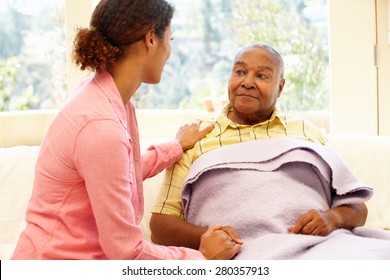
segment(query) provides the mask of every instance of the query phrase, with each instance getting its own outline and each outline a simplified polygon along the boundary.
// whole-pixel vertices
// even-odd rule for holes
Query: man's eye
[[[244,71],[240,70],[236,70],[236,74],[239,75],[243,75],[244,73]]]
[[[261,73],[257,75],[259,77],[257,78],[264,79],[268,78],[268,76],[264,74]]]

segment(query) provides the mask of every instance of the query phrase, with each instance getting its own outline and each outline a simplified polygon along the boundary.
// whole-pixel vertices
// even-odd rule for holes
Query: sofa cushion
[[[20,233],[26,224],[24,218],[27,205],[31,195],[33,182],[34,167],[39,151],[39,146],[16,146],[9,148],[0,148],[0,203],[1,207],[0,216],[0,259],[6,259],[11,256]]]

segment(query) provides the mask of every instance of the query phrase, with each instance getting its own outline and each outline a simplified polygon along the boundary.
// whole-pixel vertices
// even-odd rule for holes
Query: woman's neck
[[[112,76],[117,87],[122,97],[125,106],[141,85],[143,81],[143,73],[144,59],[141,53],[135,50],[128,50],[127,54],[119,60],[116,63],[113,68],[109,71]]]

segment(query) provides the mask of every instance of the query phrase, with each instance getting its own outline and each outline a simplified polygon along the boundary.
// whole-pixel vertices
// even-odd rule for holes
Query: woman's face
[[[163,69],[171,53],[171,47],[170,43],[172,34],[170,25],[166,30],[162,39],[156,36],[155,37],[156,43],[156,47],[152,55],[149,65],[147,67],[144,82],[151,84],[156,84],[160,82],[162,74]]]

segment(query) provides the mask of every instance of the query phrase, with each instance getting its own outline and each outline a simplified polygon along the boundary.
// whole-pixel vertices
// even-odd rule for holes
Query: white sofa
[[[19,235],[25,224],[24,217],[26,208],[32,189],[34,167],[39,150],[39,144],[56,111],[39,111],[37,112],[0,113],[0,259],[9,259]],[[361,135],[330,135],[328,137],[330,147],[336,151],[345,161],[355,174],[359,178],[368,185],[373,187],[375,191],[371,200],[367,203],[369,214],[366,226],[390,229],[390,137]],[[190,122],[197,118],[205,119],[211,114],[201,111],[190,111],[182,112],[174,110],[155,111],[139,110],[138,115],[142,147],[145,148],[151,144],[174,137],[177,129],[181,124]],[[155,177],[146,181],[144,185],[145,205],[145,215],[141,225],[146,239],[150,240],[150,232],[149,225],[150,211],[158,191],[161,178],[161,173]]]

